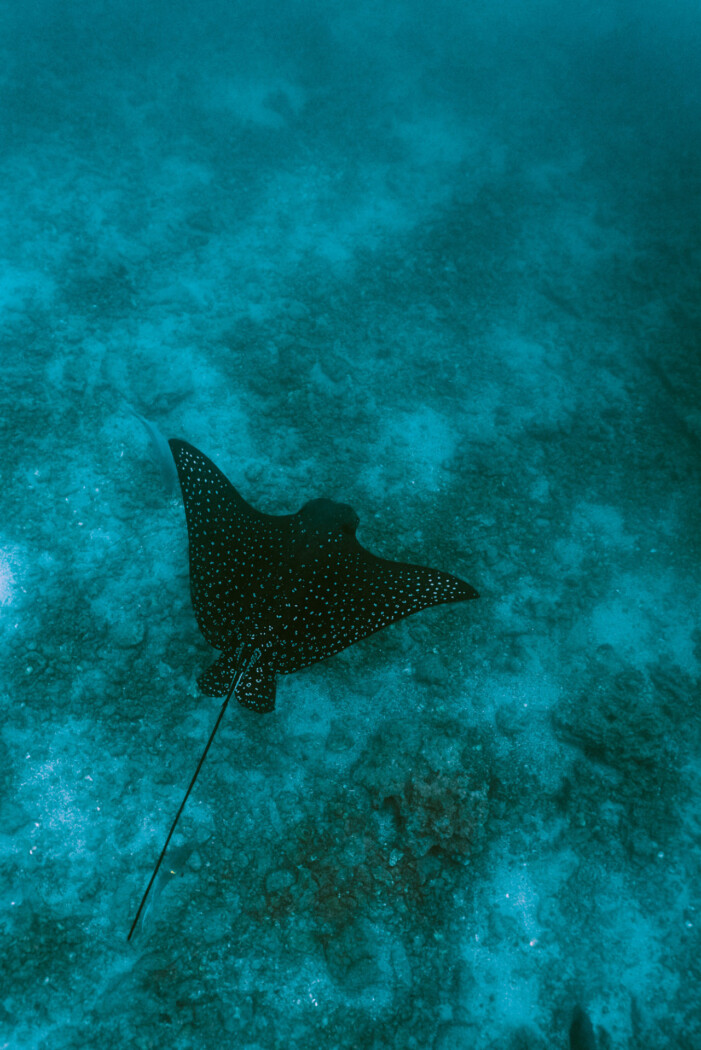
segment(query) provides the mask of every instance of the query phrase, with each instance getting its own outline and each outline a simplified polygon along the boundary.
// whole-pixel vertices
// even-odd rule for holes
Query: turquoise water
[[[419,3],[60,3],[56,0],[0,8],[0,482],[0,1050],[147,1048],[526,1050],[574,1046],[592,1030],[598,1048],[701,1049],[698,973],[701,366],[699,350],[700,28],[693,4]],[[278,684],[276,710],[266,716],[231,704],[178,827],[177,878],[165,872],[137,937],[125,940],[157,855],[221,706],[195,684],[216,655],[201,637],[190,603],[186,522],[159,437],[183,437],[211,457],[253,507],[287,515],[319,496],[352,506],[361,543],[380,556],[437,567],[471,582],[480,600],[421,612]]]

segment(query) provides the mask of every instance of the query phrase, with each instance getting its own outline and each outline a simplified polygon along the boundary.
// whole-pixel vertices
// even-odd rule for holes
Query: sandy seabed
[[[143,1048],[273,1050],[539,1050],[565,1046],[576,1003],[590,1016],[598,1049],[699,1050],[700,665],[699,473],[701,466],[699,26],[690,5],[527,5],[262,3],[44,3],[5,5],[0,84],[0,433],[0,1050]],[[131,945],[125,938],[158,851],[219,709],[195,684],[215,655],[201,637],[190,605],[185,521],[179,494],[168,491],[134,412],[209,454],[254,507],[284,514],[321,495],[353,506],[362,544],[380,555],[449,570],[477,587],[480,601],[425,611],[279,684],[274,714],[230,709],[177,831],[173,870]]]

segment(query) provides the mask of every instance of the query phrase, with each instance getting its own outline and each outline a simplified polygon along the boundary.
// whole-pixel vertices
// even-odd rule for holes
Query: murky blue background
[[[701,366],[700,350],[701,27],[696,3],[431,2],[50,2],[0,4],[0,1048],[368,1048],[372,1050],[583,1050],[569,1026],[578,1002],[591,1020],[598,1048],[701,1048],[698,974]],[[195,684],[212,658],[190,609],[185,521],[179,496],[168,492],[134,409],[167,436],[181,436],[210,455],[254,506],[283,514],[320,495],[350,503],[360,516],[359,539],[378,555],[442,567],[472,582],[481,600],[417,615],[314,668],[280,680],[275,714],[230,709],[179,827],[175,868],[131,946],[125,938],[160,846],[219,709]]]

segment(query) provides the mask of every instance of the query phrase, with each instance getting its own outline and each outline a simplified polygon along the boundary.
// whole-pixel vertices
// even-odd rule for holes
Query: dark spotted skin
[[[437,604],[475,599],[479,595],[469,584],[443,571],[378,558],[362,547],[355,536],[359,518],[350,506],[323,499],[309,501],[295,515],[265,515],[248,504],[206,455],[182,440],[169,441],[178,471],[187,517],[192,604],[201,630],[207,642],[223,654],[198,682],[205,693],[216,696],[226,695],[240,664],[255,653],[255,662],[236,688],[238,701],[257,711],[272,711],[275,701],[275,675],[294,672],[324,659],[401,618]]]

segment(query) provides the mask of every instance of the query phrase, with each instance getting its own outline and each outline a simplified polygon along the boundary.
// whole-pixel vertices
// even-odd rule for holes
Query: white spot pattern
[[[462,580],[438,570],[378,558],[364,549],[354,537],[358,518],[350,507],[327,500],[312,500],[295,515],[273,516],[260,513],[244,500],[220,470],[200,451],[180,439],[170,441],[182,488],[188,527],[192,603],[204,639],[225,654],[199,681],[204,691],[221,696],[231,683],[236,665],[232,654],[241,642],[249,650],[256,647],[263,653],[245,691],[237,687],[238,700],[258,710],[271,710],[274,705],[274,673],[290,673],[326,658],[403,617],[433,605],[477,598],[477,592]]]

